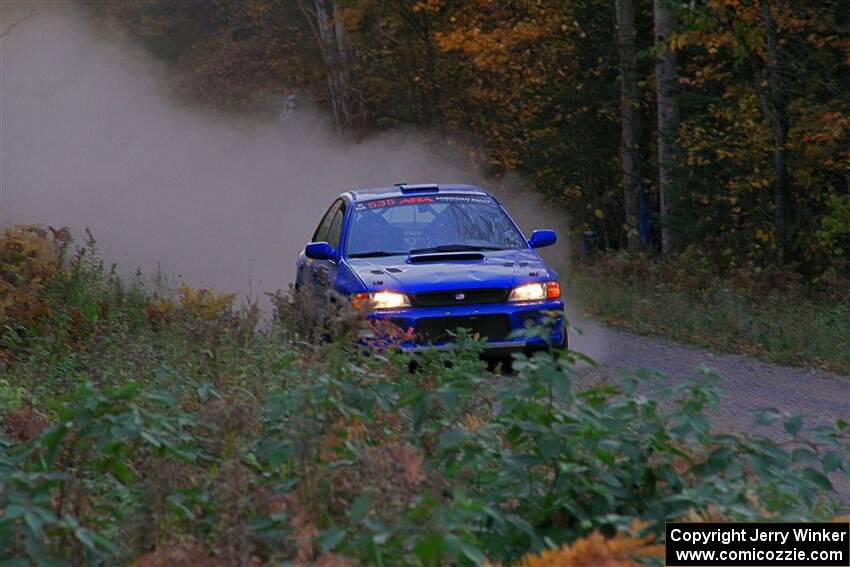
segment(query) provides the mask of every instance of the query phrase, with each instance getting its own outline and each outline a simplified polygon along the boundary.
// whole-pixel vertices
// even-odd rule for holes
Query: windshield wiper
[[[402,255],[406,255],[406,252],[393,252],[377,250],[375,251],[371,251],[352,253],[347,256],[350,258],[363,258],[380,257],[384,257]]]
[[[430,247],[409,250],[411,255],[435,252],[453,252],[472,251],[503,250],[499,247],[483,246],[459,244],[450,244],[446,245],[442,245]]]

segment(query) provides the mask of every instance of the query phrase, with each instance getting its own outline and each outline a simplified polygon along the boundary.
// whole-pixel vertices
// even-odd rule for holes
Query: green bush
[[[618,385],[578,388],[570,360],[543,353],[517,361],[515,377],[492,377],[477,359],[474,340],[464,339],[458,352],[429,354],[415,373],[396,355],[365,355],[344,344],[328,345],[307,366],[286,355],[279,359],[280,380],[268,379],[260,397],[236,387],[222,392],[215,386],[184,382],[177,372],[156,380],[99,388],[87,383],[51,410],[54,420],[39,436],[25,443],[3,442],[0,541],[13,556],[75,558],[93,564],[132,560],[179,534],[204,544],[213,555],[313,561],[329,552],[375,564],[421,564],[515,560],[526,552],[567,543],[595,529],[612,534],[640,518],[657,535],[665,522],[694,512],[740,519],[821,517],[831,513],[827,473],[849,470],[847,426],[812,429],[813,439],[803,439],[801,417],[765,410],[758,415],[762,422],[783,418],[798,447],[790,451],[763,437],[713,433],[706,411],[718,399],[711,373],[672,389],[666,402],[637,395],[635,386],[664,380],[654,375],[623,377]]]
[[[695,380],[672,387],[658,373],[628,374],[605,386],[584,385],[574,372],[575,352],[542,353],[516,359],[512,375],[492,375],[479,357],[480,343],[460,332],[454,350],[424,352],[413,369],[406,355],[358,347],[362,315],[341,312],[331,329],[341,329],[333,342],[315,341],[287,311],[299,306],[300,298],[277,296],[278,316],[257,329],[255,311],[220,310],[203,317],[177,308],[166,318],[114,318],[89,339],[87,349],[56,348],[48,332],[43,340],[27,340],[3,378],[7,402],[0,411],[0,560],[100,565],[125,564],[151,556],[164,560],[187,548],[208,564],[347,561],[381,565],[478,564],[485,560],[511,562],[530,552],[567,544],[595,530],[610,536],[640,520],[646,536],[660,537],[664,521],[690,516],[730,519],[811,519],[829,516],[837,509],[828,475],[850,473],[848,424],[805,429],[800,415],[762,409],[756,417],[758,425],[782,420],[794,443],[782,446],[758,434],[734,435],[715,431],[707,414],[717,402],[716,376],[706,369]],[[99,313],[114,313],[109,294]]]

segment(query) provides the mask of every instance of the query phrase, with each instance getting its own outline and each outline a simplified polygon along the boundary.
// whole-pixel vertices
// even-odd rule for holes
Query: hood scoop
[[[467,261],[484,261],[484,255],[480,253],[462,252],[464,253],[442,253],[424,254],[408,257],[407,262],[412,264],[442,262]]]

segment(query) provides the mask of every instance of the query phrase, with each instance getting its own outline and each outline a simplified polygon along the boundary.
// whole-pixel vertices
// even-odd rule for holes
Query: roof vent
[[[394,186],[398,187],[403,194],[415,193],[434,192],[439,192],[439,186],[434,184],[421,184],[417,185],[401,184],[397,184]]]

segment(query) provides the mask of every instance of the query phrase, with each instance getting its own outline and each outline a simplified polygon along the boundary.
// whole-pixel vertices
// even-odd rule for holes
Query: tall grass
[[[643,334],[657,335],[723,351],[751,354],[775,363],[800,366],[813,366],[850,375],[850,304],[841,296],[816,296],[797,286],[764,286],[757,289],[746,289],[731,279],[694,280],[694,274],[661,269],[654,273],[632,272],[635,262],[609,259],[589,264],[576,263],[571,278],[572,287],[581,305],[593,315],[613,325]]]

